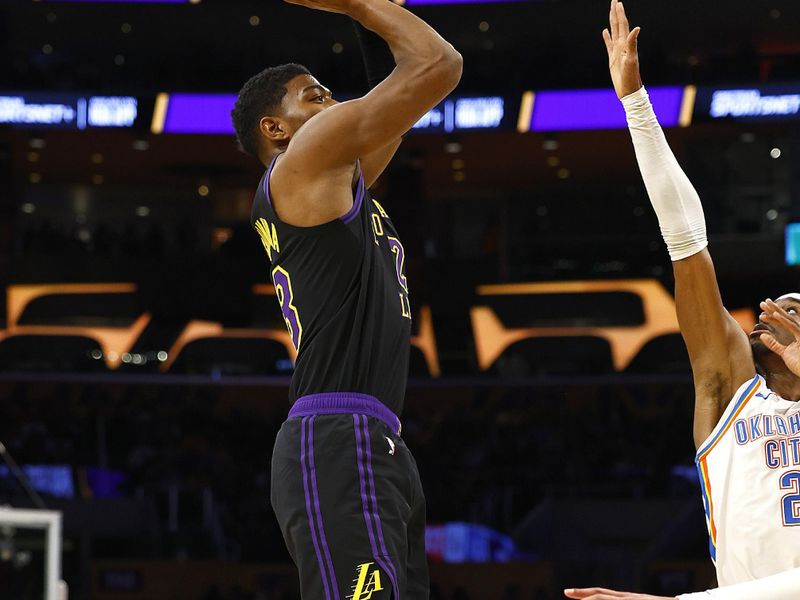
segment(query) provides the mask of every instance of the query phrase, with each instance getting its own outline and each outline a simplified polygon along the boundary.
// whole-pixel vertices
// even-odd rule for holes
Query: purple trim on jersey
[[[401,428],[400,420],[387,406],[371,395],[347,392],[330,392],[307,395],[302,397],[295,401],[289,412],[288,418],[304,417],[323,414],[360,414],[370,416],[378,419],[385,423],[392,431],[399,435]]]
[[[272,207],[271,201],[270,190],[270,180],[271,174],[277,161],[278,155],[277,154],[272,160],[268,168],[266,175],[264,179],[263,188],[266,198],[267,204]]]
[[[302,470],[304,491],[308,519],[311,536],[319,566],[325,593],[326,600],[332,600],[329,585],[328,576],[321,552],[316,530],[316,522],[312,513],[311,502],[311,496],[309,492],[309,477],[306,459],[307,453],[307,444],[306,427],[309,421],[312,417],[307,417],[302,420],[301,425],[301,449],[300,458]]]
[[[392,582],[396,598],[400,598],[399,591],[397,585],[397,572],[387,549],[384,539],[377,501],[375,484],[372,466],[371,441],[368,424],[366,417],[363,420],[363,431],[364,431],[367,460],[366,462],[369,485],[371,492],[370,497],[373,510],[373,517],[375,521],[375,527],[383,557],[386,557],[391,571],[388,572]]]
[[[373,519],[370,513],[370,506],[369,497],[367,493],[366,484],[364,451],[362,447],[362,433],[361,431],[362,415],[353,414],[356,441],[357,457],[357,461],[359,472],[360,493],[363,513],[372,551],[373,558],[375,561],[387,575],[391,581],[394,592],[394,598],[400,598],[396,578],[396,573],[391,564],[392,570],[387,566],[392,563],[385,551],[383,555],[377,549],[376,538],[373,529]],[[367,418],[363,415],[363,428],[367,433],[366,444],[369,449],[368,430],[368,425]]]
[[[313,441],[315,416],[311,416],[309,422],[308,450],[309,452],[309,464],[311,471],[311,486],[313,497],[313,505],[317,523],[320,540],[330,579],[333,590],[333,596],[334,600],[339,600],[339,590],[336,578],[330,551],[326,538],[320,506],[320,498],[317,483],[315,462],[314,461],[314,443]]]
[[[361,208],[366,191],[365,183],[362,175],[359,176],[359,180],[357,190],[352,207],[347,213],[340,218],[345,224],[349,224],[357,215]]]

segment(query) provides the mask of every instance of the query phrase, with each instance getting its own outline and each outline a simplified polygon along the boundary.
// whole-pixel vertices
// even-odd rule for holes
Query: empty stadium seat
[[[256,375],[288,375],[294,369],[284,344],[272,339],[235,337],[198,338],[188,344],[181,350],[169,372],[189,374]]]
[[[548,337],[530,338],[519,341],[507,347],[490,368],[492,374],[503,377],[526,377],[548,375],[560,376],[567,375],[594,375],[614,372],[610,344],[604,338],[589,336],[576,336],[574,337]]]
[[[646,343],[633,359],[626,369],[626,373],[691,373],[691,367],[684,341],[679,333],[657,336]]]
[[[82,336],[32,335],[9,336],[0,342],[0,371],[55,371],[98,372],[106,370],[101,348],[98,342],[91,338]]]

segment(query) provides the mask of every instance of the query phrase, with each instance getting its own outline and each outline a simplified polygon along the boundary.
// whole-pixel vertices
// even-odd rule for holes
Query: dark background
[[[74,598],[294,599],[294,574],[268,504],[269,459],[273,438],[287,411],[286,386],[292,366],[281,343],[262,339],[212,339],[186,347],[165,372],[156,353],[170,349],[190,321],[216,322],[228,331],[278,330],[283,326],[273,298],[253,294],[253,286],[270,281],[263,249],[248,224],[250,201],[262,169],[227,136],[155,136],[147,125],[124,131],[56,131],[0,129],[0,329],[8,329],[0,340],[0,439],[22,465],[68,465],[75,488],[73,499],[43,498],[65,514],[64,572]],[[613,368],[609,344],[599,335],[565,336],[563,328],[637,326],[643,322],[642,300],[631,293],[480,295],[479,284],[651,280],[672,290],[671,269],[625,130],[522,134],[512,131],[410,136],[374,191],[403,234],[417,327],[422,307],[431,312],[440,378],[414,347],[403,435],[417,458],[428,498],[430,524],[465,522],[489,527],[513,539],[519,552],[512,564],[451,566],[432,556],[434,587],[439,598],[557,598],[562,587],[601,583],[668,595],[713,586],[701,500],[693,464],[691,375],[677,332],[659,336],[623,369]],[[335,94],[345,97],[365,92],[365,76],[351,26],[345,18],[271,1],[206,0],[196,5],[8,1],[0,5],[0,94],[25,91],[139,95],[184,91],[236,92],[247,78],[269,65],[302,62]],[[704,201],[712,252],[727,308],[755,311],[761,299],[799,288],[797,270],[784,264],[784,227],[799,218],[798,124],[697,123],[666,135]],[[527,90],[609,87],[602,32],[609,8],[603,0],[578,0],[414,8],[464,55],[465,71],[457,93],[519,97]],[[800,82],[799,5],[789,2],[700,2],[628,2],[631,21],[642,26],[640,51],[645,85],[748,86]],[[37,598],[42,540],[0,530],[0,597]],[[558,333],[513,343],[489,366],[480,363],[471,308],[489,305],[507,328],[560,327]],[[120,295],[55,295],[29,305],[15,324],[6,316],[8,290],[19,285],[133,283],[136,291]],[[93,357],[97,340],[58,327],[130,327],[143,312],[151,317],[117,369]],[[0,499],[15,506],[30,505],[20,488],[7,477],[0,487]],[[111,494],[91,477],[93,468],[122,478]]]

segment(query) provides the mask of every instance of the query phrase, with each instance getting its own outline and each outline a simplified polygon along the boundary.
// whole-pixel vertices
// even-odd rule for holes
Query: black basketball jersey
[[[276,156],[263,176],[254,199],[251,220],[263,243],[271,264],[271,274],[282,313],[298,354],[289,394],[290,402],[307,395],[331,392],[350,392],[374,396],[398,416],[402,410],[408,372],[411,323],[408,284],[405,276],[404,249],[387,213],[370,195],[361,174],[353,191],[354,205],[345,215],[328,223],[306,228],[289,225],[279,219],[271,204],[269,182]]]

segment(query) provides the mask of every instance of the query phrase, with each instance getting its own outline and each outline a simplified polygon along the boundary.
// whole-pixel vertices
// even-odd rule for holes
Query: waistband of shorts
[[[366,394],[346,392],[329,392],[303,396],[295,401],[290,410],[288,417],[293,418],[328,414],[361,414],[379,419],[398,435],[401,431],[401,423],[399,417],[392,412],[388,407],[376,398]]]

